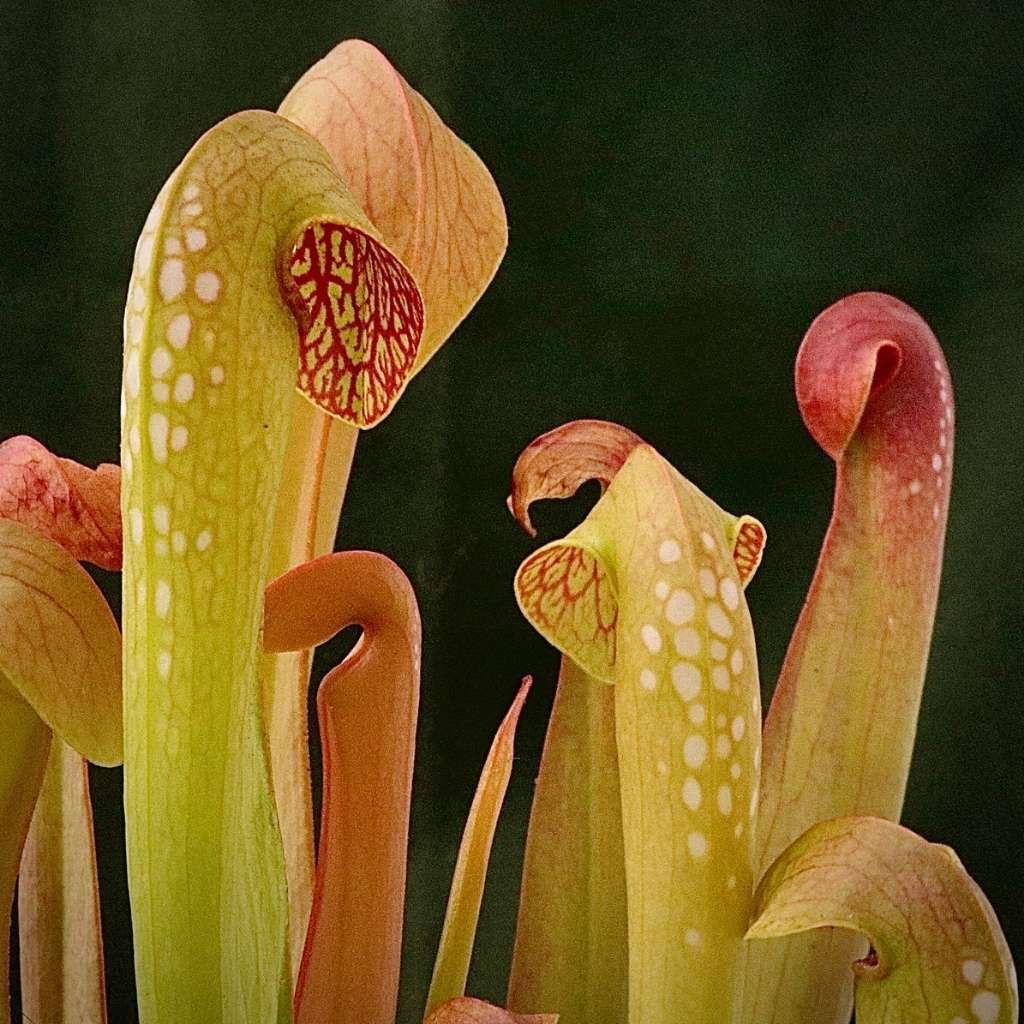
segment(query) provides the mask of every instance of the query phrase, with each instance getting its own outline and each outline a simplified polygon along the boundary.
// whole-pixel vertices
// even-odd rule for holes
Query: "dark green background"
[[[842,294],[869,287],[889,291],[919,308],[943,342],[957,391],[958,437],[946,567],[905,821],[931,839],[951,843],[994,902],[1018,959],[1024,959],[1021,584],[1024,179],[1023,22],[978,4],[759,4],[290,3],[240,6],[182,1],[132,4],[6,3],[0,16],[0,71],[4,108],[0,205],[0,435],[25,432],[86,463],[117,459],[121,312],[135,239],[157,189],[201,131],[241,107],[274,107],[305,68],[343,37],[372,39],[491,167],[509,208],[510,249],[492,289],[388,420],[361,443],[343,525],[343,544],[387,551],[410,573],[420,597],[425,630],[424,693],[412,840],[402,1019],[413,1020],[426,989],[460,828],[491,736],[523,672],[538,677],[521,729],[517,767],[497,841],[471,984],[475,994],[501,998],[507,969],[525,824],[558,659],[517,615],[509,580],[530,545],[503,508],[510,468],[520,449],[539,432],[581,415],[615,419],[641,433],[727,509],[759,515],[770,531],[767,559],[750,593],[766,690],[771,690],[831,509],[832,466],[804,432],[791,391],[792,357],[811,317]],[[94,772],[112,1022],[134,1020],[118,771]],[[569,523],[585,506],[540,511],[542,537]]]

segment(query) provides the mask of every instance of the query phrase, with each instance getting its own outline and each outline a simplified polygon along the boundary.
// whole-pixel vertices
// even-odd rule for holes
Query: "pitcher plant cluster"
[[[88,470],[21,436],[0,445],[0,878],[4,955],[17,891],[23,1015],[38,1024],[106,1021],[97,877],[86,763],[122,765],[139,1019],[146,1024],[393,1024],[397,1004],[421,650],[417,597],[398,565],[371,551],[332,552],[358,431],[378,425],[475,303],[497,269],[508,239],[503,202],[486,167],[370,44],[349,40],[304,74],[276,112],[248,111],[227,118],[199,139],[158,194],[137,245],[125,312],[121,463]],[[898,826],[938,591],[953,456],[954,410],[947,365],[931,330],[911,308],[884,294],[862,293],[833,304],[811,325],[796,358],[796,398],[808,429],[837,467],[836,501],[818,566],[764,722],[753,625],[744,596],[764,552],[765,530],[755,517],[725,512],[627,428],[595,420],[564,424],[529,444],[514,467],[509,509],[531,534],[530,506],[598,479],[604,493],[577,529],[534,550],[513,577],[522,614],[564,655],[532,809],[506,1008],[465,993],[491,844],[512,766],[514,729],[530,683],[525,679],[491,747],[464,830],[424,1019],[442,1024],[846,1024],[854,1007],[861,1024],[1013,1024],[1019,1015],[1014,966],[993,911],[954,853]],[[315,851],[306,712],[312,649],[353,623],[362,638],[317,688],[324,812]],[[121,627],[81,562],[123,573]],[[10,1016],[5,968],[0,1012]]]

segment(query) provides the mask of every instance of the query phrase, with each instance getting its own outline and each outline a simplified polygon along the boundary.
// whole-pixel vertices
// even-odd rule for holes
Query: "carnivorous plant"
[[[743,592],[761,557],[765,531],[755,519],[726,514],[632,433],[610,424],[584,420],[553,431],[528,447],[516,465],[510,508],[529,532],[532,500],[570,495],[586,479],[600,480],[606,492],[579,528],[530,555],[516,575],[516,591],[523,613],[565,655],[530,824],[509,1001],[513,1008],[557,1007],[564,1022],[800,1024],[849,1021],[855,991],[858,1022],[1016,1022],[1018,1002],[1014,964],[990,905],[950,850],[923,841],[895,824],[903,799],[937,594],[951,473],[954,416],[950,380],[938,342],[916,312],[890,296],[863,292],[832,305],[811,325],[797,358],[796,391],[806,425],[837,466],[836,500],[822,554],[762,732],[754,636]]]
[[[247,110],[210,128],[160,190],[137,244],[125,311],[121,465],[88,470],[23,437],[0,444],[0,806],[9,825],[0,841],[0,886],[8,915],[18,874],[23,1013],[35,1022],[105,1021],[95,857],[85,760],[124,765],[126,830],[139,1015],[144,1024],[392,1023],[396,1017],[422,633],[415,593],[400,567],[376,552],[332,550],[357,432],[378,424],[490,283],[507,243],[504,207],[487,169],[371,45],[350,40],[311,68],[275,113]],[[834,519],[766,721],[762,723],[755,630],[743,595],[763,556],[766,530],[754,516],[727,514],[630,430],[600,421],[572,422],[537,439],[516,463],[509,508],[529,531],[532,501],[565,496],[596,477],[604,494],[577,529],[530,554],[514,578],[524,615],[564,655],[530,822],[507,1009],[465,995],[490,850],[512,766],[514,731],[531,682],[526,677],[492,744],[463,834],[424,1018],[430,1024],[842,1024],[855,1004],[861,1024],[1015,1024],[1018,1011],[1014,966],[993,912],[954,854],[898,826],[939,583],[953,448],[952,389],[939,345],[917,313],[891,297],[866,292],[836,303],[812,324],[797,358],[796,393],[808,429],[838,466]],[[323,754],[323,815],[315,853],[305,711],[312,649],[352,623],[363,627],[357,647],[319,683],[316,706]],[[79,559],[123,572],[121,631]]]

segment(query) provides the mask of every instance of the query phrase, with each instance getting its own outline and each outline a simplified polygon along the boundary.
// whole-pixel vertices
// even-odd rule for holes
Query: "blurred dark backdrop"
[[[646,3],[329,2],[249,5],[172,2],[96,4],[29,1],[0,10],[0,78],[5,116],[0,155],[0,436],[30,432],[58,452],[88,463],[117,459],[121,313],[135,239],[157,189],[200,132],[234,110],[275,106],[303,70],[343,37],[372,39],[489,165],[507,202],[512,241],[502,270],[477,309],[407,394],[397,412],[360,444],[341,543],[387,551],[414,579],[425,625],[424,697],[414,814],[402,1020],[416,1019],[432,964],[459,833],[486,748],[523,672],[538,678],[521,730],[518,763],[497,842],[471,983],[476,995],[502,997],[512,935],[523,835],[558,659],[519,617],[509,588],[513,570],[530,547],[503,507],[511,464],[533,436],[565,420],[589,415],[620,421],[642,434],[726,508],[758,514],[770,531],[769,555],[749,595],[758,632],[765,691],[771,690],[831,509],[832,465],[803,431],[791,390],[792,357],[813,315],[847,291],[887,290],[916,306],[943,342],[956,387],[958,435],[946,568],[905,821],[929,838],[953,844],[997,908],[1018,961],[1024,960],[1021,545],[1024,323],[1024,108],[1021,101],[1024,13],[982,4]],[[134,1020],[119,771],[94,772],[112,1022]],[[544,537],[577,518],[592,495],[536,515]]]

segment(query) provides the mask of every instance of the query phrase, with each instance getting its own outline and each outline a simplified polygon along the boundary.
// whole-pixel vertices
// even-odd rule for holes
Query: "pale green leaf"
[[[770,939],[818,928],[851,929],[866,935],[872,952],[845,968],[856,981],[857,1024],[1017,1024],[1018,998],[1015,972],[1007,944],[989,903],[950,848],[933,844],[884,819],[851,817],[823,822],[810,829],[776,860],[759,887],[749,939]]]
[[[526,677],[496,734],[481,774],[461,841],[427,1002],[428,1014],[441,1004],[464,994],[471,960],[493,838],[512,770],[516,726],[531,683],[530,677]]]
[[[562,662],[529,822],[508,999],[511,1009],[534,1013],[545,1007],[557,1007],[563,1024],[620,1024],[627,1016],[627,916],[619,775],[615,738],[614,689],[589,676],[567,656]]]
[[[13,520],[0,520],[0,672],[50,729],[81,754],[98,764],[115,765],[122,760],[120,631],[101,592],[75,558],[56,543]]]

